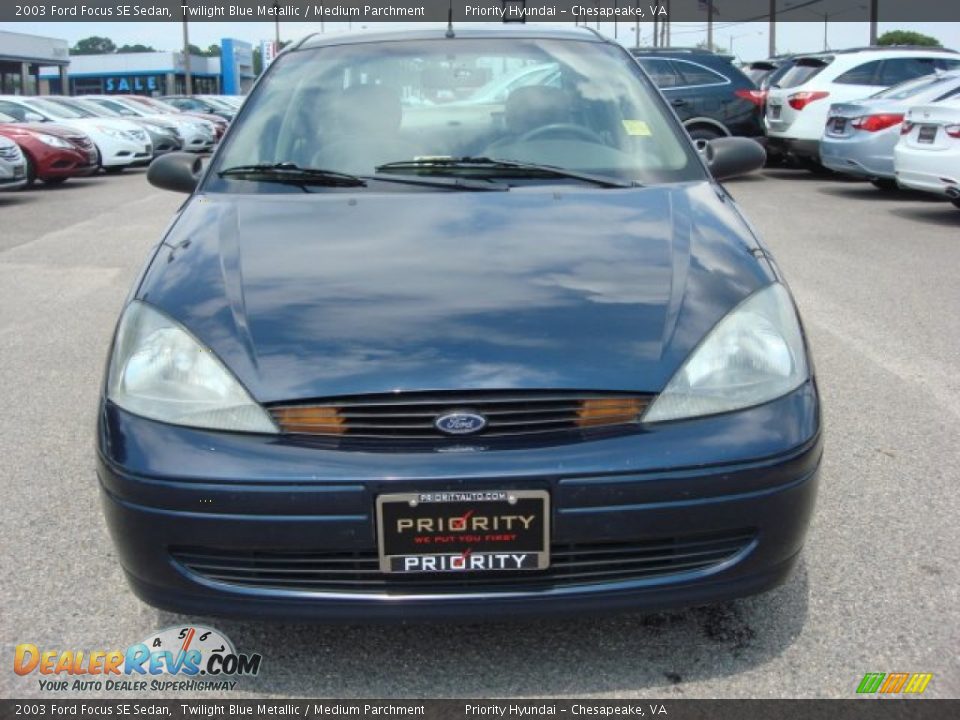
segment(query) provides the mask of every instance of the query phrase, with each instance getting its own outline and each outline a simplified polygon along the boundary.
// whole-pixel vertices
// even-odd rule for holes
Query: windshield
[[[142,116],[147,114],[136,109],[121,101],[106,99],[97,99],[95,102],[113,111],[118,114],[125,116]]]
[[[233,111],[234,108],[227,103],[217,98],[209,96],[203,96],[202,99],[204,101],[209,105],[216,108],[223,110],[229,111]]]
[[[71,99],[70,104],[75,107],[79,107],[101,117],[118,117],[118,114],[102,106],[95,100],[91,100],[75,98],[76,99]]]
[[[38,110],[47,115],[60,119],[79,119],[85,116],[80,112],[50,101],[33,98],[23,101],[28,105]]]
[[[876,93],[871,97],[897,100],[908,99],[939,86],[945,86],[949,83],[956,83],[960,78],[960,74],[952,74],[948,76],[936,75],[927,75],[901,83]]]
[[[61,107],[65,108],[70,111],[77,113],[79,117],[89,118],[101,116],[99,113],[76,102],[71,100],[61,99],[57,98],[52,100],[46,101],[55,103]]]
[[[138,97],[131,100],[131,102],[136,102],[146,106],[151,109],[164,114],[179,114],[178,109],[164,102],[151,98]]]
[[[802,58],[798,60],[780,77],[772,81],[773,87],[786,88],[791,88],[800,86],[812,79],[833,61],[833,57],[825,57],[819,58],[816,57],[812,58]]]
[[[373,174],[376,168],[393,162],[450,158],[479,157],[545,165],[646,184],[701,179],[706,175],[686,135],[664,109],[658,94],[623,49],[603,43],[548,40],[455,39],[340,45],[295,51],[280,56],[251,96],[217,160],[216,172],[234,166],[286,164],[359,175]],[[444,174],[478,171],[448,164],[441,167]]]

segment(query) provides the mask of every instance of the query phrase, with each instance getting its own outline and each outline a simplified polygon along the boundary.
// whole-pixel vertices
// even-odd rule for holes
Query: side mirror
[[[185,193],[193,193],[198,183],[202,166],[201,158],[193,154],[182,152],[171,152],[156,158],[149,166],[147,174],[148,181],[153,185],[162,189]]]
[[[720,181],[746,174],[760,169],[766,164],[766,152],[761,144],[749,138],[741,137],[723,137],[711,140],[699,146],[709,168],[714,178]]]
[[[32,112],[27,111],[24,115],[24,122],[34,122],[38,123],[47,122],[47,119],[43,116],[39,114]]]

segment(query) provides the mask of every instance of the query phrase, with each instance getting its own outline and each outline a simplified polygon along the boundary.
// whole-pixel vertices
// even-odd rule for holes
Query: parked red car
[[[0,112],[0,134],[17,143],[26,158],[28,185],[39,179],[48,184],[58,184],[71,177],[86,176],[95,173],[98,168],[97,150],[89,137],[70,128],[50,123],[38,124],[22,123]]]

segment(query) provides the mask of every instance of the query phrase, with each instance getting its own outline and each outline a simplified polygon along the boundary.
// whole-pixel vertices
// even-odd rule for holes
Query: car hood
[[[133,131],[138,131],[142,128],[128,120],[118,118],[102,117],[92,117],[90,118],[76,118],[57,120],[58,124],[70,128],[74,128],[81,131],[89,133],[97,132],[100,127],[110,128],[115,130],[128,132]]]
[[[708,182],[627,190],[538,186],[506,192],[344,192],[242,195],[221,193],[193,196],[172,227],[136,294],[179,321],[219,356],[260,402],[396,391],[529,388],[654,392],[662,388],[703,335],[742,298],[773,280],[772,271],[730,199]]]
[[[21,137],[25,136],[30,137],[35,137],[39,134],[45,134],[63,138],[76,138],[80,133],[75,129],[61,125],[52,123],[0,123],[0,132],[10,137],[16,136]]]

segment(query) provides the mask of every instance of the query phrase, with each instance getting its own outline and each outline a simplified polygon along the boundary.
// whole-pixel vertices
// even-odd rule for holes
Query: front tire
[[[960,198],[951,198],[950,202],[957,208],[960,209]]]
[[[708,141],[720,138],[725,136],[723,133],[717,130],[701,126],[697,126],[688,129],[688,133],[693,141],[702,140]]]
[[[24,153],[25,163],[25,173],[27,178],[27,182],[23,189],[29,188],[33,186],[36,180],[36,168],[33,159],[26,153]]]
[[[889,192],[897,190],[898,186],[895,180],[888,178],[878,178],[871,178],[870,181],[873,186],[880,190]]]
[[[823,165],[818,161],[811,158],[803,158],[798,161],[801,167],[814,174],[820,176],[829,176],[834,174],[833,171]]]
[[[122,172],[126,168],[123,166],[112,166],[108,167],[103,167],[103,172],[107,174],[118,174]]]

